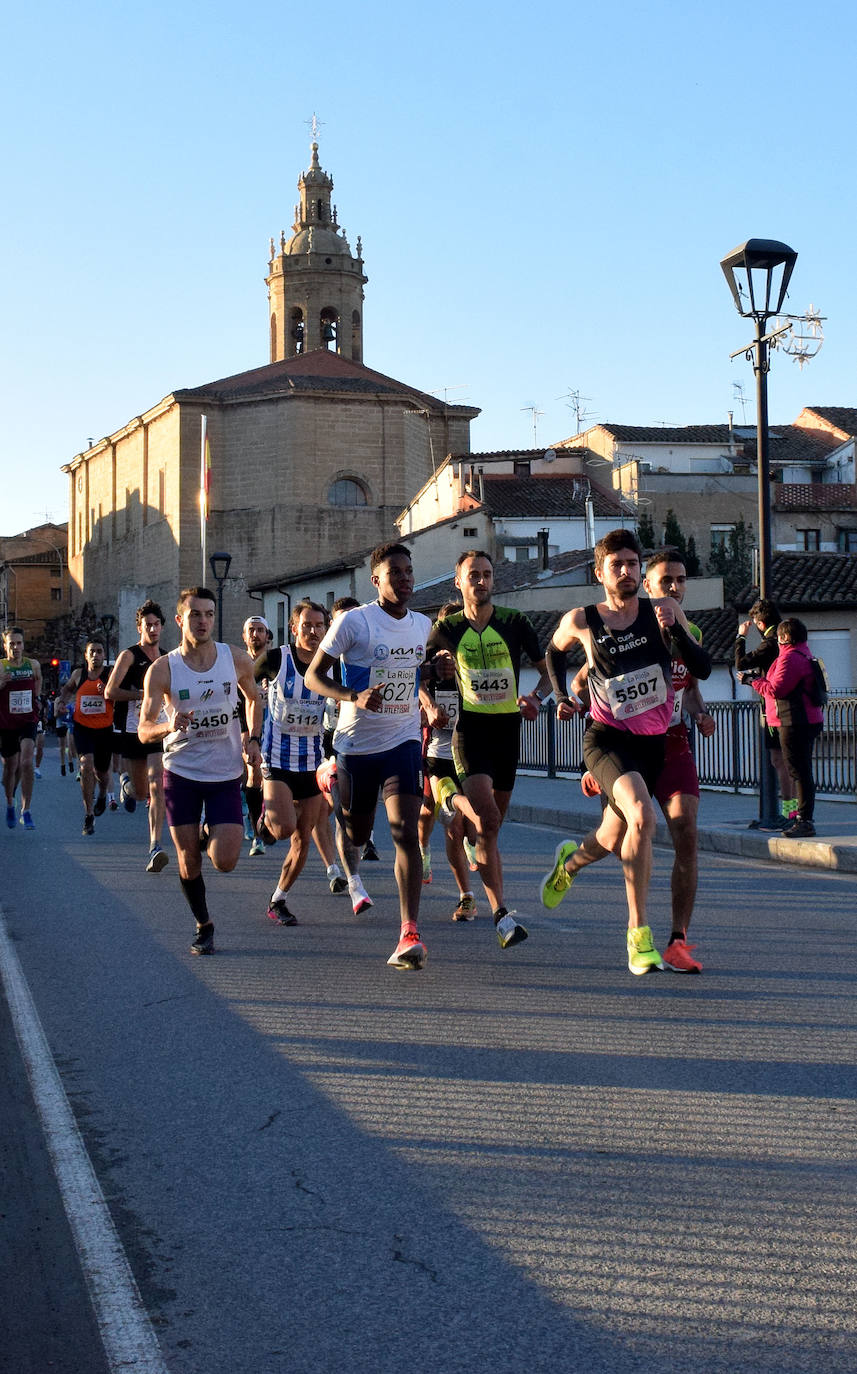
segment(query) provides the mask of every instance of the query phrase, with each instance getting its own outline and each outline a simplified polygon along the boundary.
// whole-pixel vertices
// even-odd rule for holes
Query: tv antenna
[[[466,390],[468,384],[456,384],[454,385],[437,387],[430,390],[429,394],[437,396],[442,392],[444,404],[448,404],[448,397],[451,392],[457,391]]]
[[[735,380],[732,384],[733,390],[733,404],[737,403],[741,406],[742,420],[742,424],[746,424],[746,409],[747,401],[744,392],[744,384]]]
[[[585,420],[594,416],[594,412],[589,412],[584,409],[584,403],[592,399],[582,396],[578,389],[570,389],[557,399],[565,401],[568,408],[573,410],[576,421],[576,433],[580,434],[582,425]]]
[[[538,409],[535,403],[521,408],[521,411],[528,411],[532,413],[533,435],[533,448],[538,448],[537,433],[537,428],[538,418],[542,416],[544,412]]]

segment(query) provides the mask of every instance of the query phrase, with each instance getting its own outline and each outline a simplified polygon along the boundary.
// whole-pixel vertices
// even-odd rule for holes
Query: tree
[[[664,546],[677,548],[686,564],[687,554],[687,543],[678,522],[674,509],[668,508],[664,528]]]
[[[722,576],[724,587],[724,600],[727,604],[733,602],[744,587],[752,580],[753,554],[755,546],[755,538],[752,525],[747,525],[742,517],[740,517],[724,542],[712,548],[707,570],[715,575]]]
[[[656,546],[657,542],[653,522],[650,514],[646,512],[639,517],[637,531],[640,544],[644,550],[653,550]]]
[[[696,550],[696,546],[694,537],[690,536],[687,541],[687,547],[685,561],[686,572],[688,577],[698,577],[701,571],[701,563]]]

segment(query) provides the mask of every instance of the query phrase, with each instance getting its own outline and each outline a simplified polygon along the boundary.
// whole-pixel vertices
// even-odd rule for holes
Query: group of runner
[[[175,612],[181,643],[166,655],[159,646],[165,616],[151,600],[137,611],[139,638],[108,671],[98,639],[85,645],[85,662],[62,688],[61,701],[73,703],[86,835],[106,806],[109,770],[118,739],[122,757],[120,799],[127,810],[148,802],[149,872],[160,872],[169,860],[159,844],[165,818],[175,847],[181,886],[197,926],[190,951],[210,955],[216,946],[203,873],[203,852],[219,872],[235,868],[243,843],[242,785],[256,853],[278,840],[289,842],[266,915],[283,926],[299,924],[291,893],[315,841],[333,892],[348,892],[357,915],[373,904],[359,877],[360,856],[371,839],[378,799],[383,799],[394,847],[399,913],[398,940],[386,963],[401,970],[420,970],[428,956],[418,925],[422,887],[431,880],[430,836],[436,815],[444,826],[446,854],[460,893],[452,920],[471,921],[478,911],[471,874],[478,872],[502,950],[527,940],[528,931],[505,899],[499,835],[516,779],[522,717],[534,719],[551,690],[561,719],[589,706],[584,748],[586,789],[603,795],[601,825],[581,842],[563,841],[539,890],[543,906],[555,908],[582,867],[612,851],[622,860],[628,903],[628,961],[633,973],[667,966],[681,972],[701,971],[686,938],[696,886],[696,813],[699,791],[683,715],[688,711],[703,734],[711,726],[696,684],[710,673],[710,660],[681,609],[686,572],[675,549],[650,557],[643,600],[641,551],[632,532],[617,529],[595,546],[595,569],[605,600],[567,613],[544,656],[529,618],[493,602],[493,562],[483,550],[468,550],[457,559],[454,582],[460,600],[446,604],[435,622],[409,608],[415,581],[409,548],[396,542],[376,547],[369,560],[374,602],[337,604],[330,624],[325,607],[306,599],[289,616],[290,642],[276,648],[262,616],[248,617],[240,649],[214,640],[216,597],[202,585],[182,591]],[[24,673],[23,639],[12,631],[0,673],[0,723],[5,781],[20,778],[24,822],[30,722],[23,720],[38,689],[37,664]],[[663,960],[655,949],[645,915],[654,825],[652,794],[662,803],[675,844],[671,936]],[[567,687],[567,652],[576,641],[583,649],[587,668]],[[524,654],[540,675],[532,692],[519,690]],[[17,749],[8,720],[18,714]],[[332,809],[339,863],[331,843]]]

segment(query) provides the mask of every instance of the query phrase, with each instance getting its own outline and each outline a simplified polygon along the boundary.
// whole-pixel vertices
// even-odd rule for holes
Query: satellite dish
[[[556,459],[556,454],[555,449],[551,448],[544,451],[543,460],[546,463],[553,463]]]

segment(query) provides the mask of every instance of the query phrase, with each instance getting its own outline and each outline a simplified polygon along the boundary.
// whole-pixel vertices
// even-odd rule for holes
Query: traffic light
[[[60,661],[58,657],[53,657],[50,662],[51,667],[55,669],[59,668]]]

